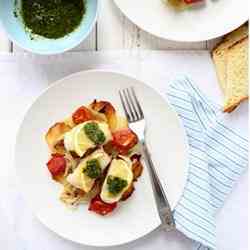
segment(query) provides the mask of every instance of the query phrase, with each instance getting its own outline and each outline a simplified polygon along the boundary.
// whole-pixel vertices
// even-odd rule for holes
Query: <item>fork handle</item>
[[[145,141],[142,141],[142,153],[148,168],[152,186],[157,207],[160,219],[161,219],[162,224],[163,228],[169,231],[173,230],[175,228],[175,224],[173,216],[171,210],[171,208],[168,201],[164,191],[157,173],[150,155],[150,153],[147,146]]]

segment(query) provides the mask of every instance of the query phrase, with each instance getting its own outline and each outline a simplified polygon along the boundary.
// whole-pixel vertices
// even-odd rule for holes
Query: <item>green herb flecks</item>
[[[13,11],[14,17],[16,17],[17,19],[18,15],[18,14],[16,10]]]
[[[88,161],[87,160],[86,166],[87,167],[83,170],[84,174],[91,178],[91,179],[95,179],[100,177],[102,173],[102,168],[101,170],[100,164],[97,159],[93,159]]]
[[[21,5],[21,14],[24,24],[31,32],[33,34],[39,35],[51,39],[57,39],[63,37],[68,34],[75,30],[80,24],[85,13],[86,9],[84,0],[22,0]]]
[[[100,145],[104,143],[106,139],[105,136],[104,132],[99,128],[98,124],[94,122],[89,122],[91,123],[87,123],[84,127],[84,130],[88,138],[92,141],[97,145]]]
[[[112,176],[108,176],[107,183],[108,187],[108,191],[113,195],[117,195],[118,194],[128,185],[127,181],[121,178]]]
[[[14,3],[14,7],[13,14],[15,18],[18,18],[18,4],[17,0],[15,0]]]

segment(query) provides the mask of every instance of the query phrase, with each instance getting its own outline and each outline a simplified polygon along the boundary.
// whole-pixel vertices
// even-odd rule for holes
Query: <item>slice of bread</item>
[[[223,38],[222,42],[218,44],[212,52],[212,57],[215,65],[216,71],[220,86],[225,96],[224,112],[231,112],[238,106],[240,102],[248,98],[248,25],[246,24],[236,30],[227,35]]]
[[[248,38],[246,37],[241,40],[229,48],[227,53],[226,76],[226,81],[227,83],[225,92],[225,96],[224,111],[229,112],[233,111],[242,101],[248,98]]]
[[[221,88],[224,94],[225,94],[226,90],[226,69],[227,51],[231,46],[241,40],[247,37],[248,37],[248,25],[246,24],[225,36],[221,42],[214,49],[212,53],[212,57],[215,64],[216,72],[219,82]]]

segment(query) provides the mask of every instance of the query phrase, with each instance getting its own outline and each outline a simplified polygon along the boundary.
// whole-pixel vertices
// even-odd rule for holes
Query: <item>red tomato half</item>
[[[187,4],[192,4],[203,1],[204,0],[185,0],[183,1]]]
[[[47,164],[48,169],[53,177],[57,176],[64,173],[65,172],[66,164],[66,158],[65,160],[64,155],[56,154],[52,154],[52,157]]]
[[[90,110],[87,108],[83,106],[82,106],[76,110],[73,114],[72,117],[73,121],[75,124],[79,124],[89,120],[92,120],[93,118],[93,116]]]
[[[138,138],[137,136],[132,130],[128,129],[123,129],[113,133],[113,145],[120,154],[127,154],[130,149],[135,146],[138,142]]]
[[[89,206],[88,210],[91,211],[92,211],[103,216],[106,215],[114,210],[117,206],[117,202],[115,203],[111,203],[111,204],[103,202],[99,195],[98,195],[92,199]]]

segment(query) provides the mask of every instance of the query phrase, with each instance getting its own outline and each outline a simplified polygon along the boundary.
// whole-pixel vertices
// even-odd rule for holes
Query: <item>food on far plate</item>
[[[47,132],[45,137],[51,155],[47,165],[48,170],[54,180],[58,182],[64,187],[60,197],[61,201],[68,205],[77,206],[81,203],[89,202],[89,210],[101,215],[105,215],[112,212],[118,205],[119,201],[124,201],[130,197],[134,190],[134,182],[142,175],[143,167],[140,161],[141,156],[137,151],[138,138],[136,134],[128,128],[128,124],[125,118],[118,115],[112,104],[106,101],[98,101],[94,100],[90,105],[80,107],[68,118],[62,121],[55,123]]]
[[[174,7],[178,9],[183,9],[183,8],[191,6],[195,4],[204,2],[204,0],[162,0],[167,4],[169,4]]]
[[[213,60],[215,65],[218,78],[220,86],[223,92],[225,97],[224,104],[224,112],[232,112],[240,103],[248,98],[248,37],[248,25],[246,24],[236,30],[225,36],[220,44],[213,50],[212,55]]]

